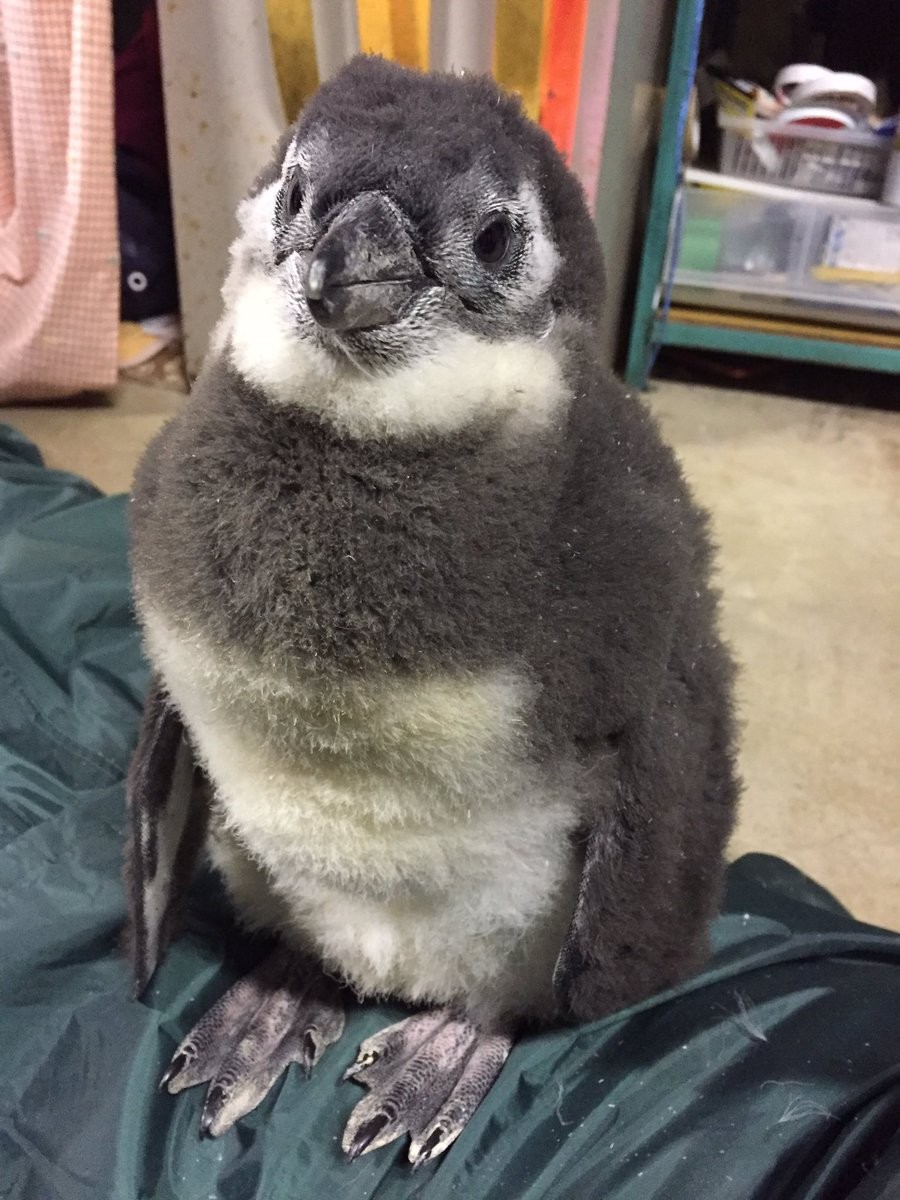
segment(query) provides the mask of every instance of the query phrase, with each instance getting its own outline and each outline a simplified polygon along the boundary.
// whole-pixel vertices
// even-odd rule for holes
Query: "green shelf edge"
[[[770,333],[754,330],[741,330],[690,322],[668,321],[657,330],[657,338],[662,344],[789,359],[900,374],[900,348],[874,346],[794,335]]]
[[[632,316],[624,378],[629,385],[642,390],[646,385],[654,349],[654,325],[657,318],[657,296],[666,257],[673,204],[681,173],[681,152],[688,99],[694,80],[705,0],[677,0],[663,111],[652,182],[651,195]]]

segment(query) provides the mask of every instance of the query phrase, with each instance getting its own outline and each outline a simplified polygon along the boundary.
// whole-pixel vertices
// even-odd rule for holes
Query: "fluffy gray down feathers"
[[[602,300],[601,253],[580,190],[546,137],[488,80],[416,75],[377,60],[359,59],[323,88],[281,143],[244,206],[218,339],[188,404],[151,444],[138,472],[132,506],[134,588],[149,655],[214,790],[208,845],[242,920],[310,951],[363,994],[461,1006],[478,1019],[593,1019],[679,980],[703,960],[736,801],[730,659],[719,637],[707,523],[646,409],[598,362],[596,329]],[[302,303],[302,263],[333,212],[361,193],[384,194],[403,216],[433,293],[392,328],[345,339],[315,327]],[[500,205],[516,230],[515,262],[484,272],[471,257],[472,229]],[[291,170],[304,173],[303,210],[285,225],[285,188]]]

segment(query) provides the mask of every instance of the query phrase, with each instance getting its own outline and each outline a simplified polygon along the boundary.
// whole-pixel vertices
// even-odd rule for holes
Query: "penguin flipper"
[[[599,807],[586,837],[580,887],[569,929],[556,962],[553,983],[561,1014],[581,1022],[594,1021],[680,982],[702,967],[710,952],[708,926],[716,912],[724,879],[724,848],[731,830],[739,789],[734,767],[730,705],[725,698],[690,690],[674,675],[661,690],[655,709],[635,719],[597,754],[614,755],[616,777],[612,802]]]
[[[125,874],[129,907],[127,941],[132,967],[134,997],[140,996],[149,982],[170,940],[178,904],[189,882],[206,827],[208,815],[208,787],[202,772],[196,765],[183,723],[157,676],[152,678],[146,700],[137,743],[131,762],[126,785],[129,836],[125,852]]]

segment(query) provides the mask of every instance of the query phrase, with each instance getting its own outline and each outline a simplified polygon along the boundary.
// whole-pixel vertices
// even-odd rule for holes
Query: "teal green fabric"
[[[195,884],[193,915],[142,1002],[133,1001],[117,942],[125,914],[120,879],[124,777],[147,677],[129,606],[124,497],[106,498],[72,476],[44,469],[33,445],[0,427],[0,1197],[4,1200],[321,1200],[326,1197],[443,1200],[820,1200],[887,1200],[900,1194],[900,936],[856,922],[826,893],[783,861],[756,854],[733,866],[710,968],[681,988],[591,1026],[543,1033],[519,1044],[492,1092],[446,1158],[411,1173],[400,1144],[347,1164],[339,1154],[339,1134],[362,1090],[339,1079],[361,1039],[402,1015],[397,1008],[366,1006],[351,1012],[344,1040],[329,1051],[309,1082],[293,1067],[264,1103],[221,1140],[198,1140],[199,1090],[171,1098],[155,1086],[177,1042],[192,1022],[259,953],[229,924],[214,879],[202,875]]]

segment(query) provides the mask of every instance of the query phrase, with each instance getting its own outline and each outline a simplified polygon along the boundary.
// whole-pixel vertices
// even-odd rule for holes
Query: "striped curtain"
[[[320,81],[358,50],[381,55],[413,68],[490,70],[504,87],[519,94],[529,115],[543,125],[579,177],[592,204],[599,173],[620,0],[308,0],[267,0],[273,55],[287,115],[292,119]]]

